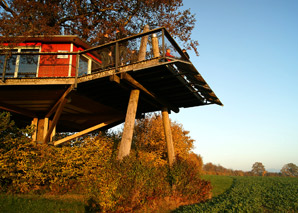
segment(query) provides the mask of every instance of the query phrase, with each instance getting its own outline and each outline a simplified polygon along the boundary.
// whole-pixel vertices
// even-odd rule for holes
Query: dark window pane
[[[20,59],[18,73],[18,77],[36,77],[37,68],[38,60],[39,55],[20,55]],[[39,52],[39,50],[37,49],[22,49],[21,52]]]
[[[81,76],[88,73],[88,59],[85,57],[81,55],[80,58],[79,63],[79,67],[78,76]]]
[[[15,70],[16,64],[17,55],[12,55],[10,56],[9,57],[7,61],[6,70],[5,72],[7,74],[4,76],[9,77],[14,77]],[[5,55],[0,55],[0,70],[2,76],[2,74],[4,69]],[[11,52],[17,52],[17,50],[11,50]]]

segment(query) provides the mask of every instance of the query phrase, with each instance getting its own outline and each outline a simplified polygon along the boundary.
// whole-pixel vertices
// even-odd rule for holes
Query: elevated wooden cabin
[[[92,47],[76,36],[41,36],[8,40],[1,45],[0,66],[0,110],[10,111],[17,124],[21,126],[33,124],[38,128],[32,138],[37,141],[50,142],[57,145],[93,131],[112,127],[125,121],[125,132],[123,136],[127,141],[131,140],[133,124],[136,117],[141,117],[145,113],[163,110],[166,124],[168,117],[168,112],[178,112],[180,108],[193,107],[211,104],[223,105],[203,78],[164,27],[152,30],[145,28],[144,32],[133,36],[108,43],[100,46]],[[52,140],[56,132],[77,132],[75,135],[58,141]],[[113,52],[111,64],[104,63],[104,54],[108,50]],[[173,58],[166,57],[165,51],[168,47],[172,50]],[[122,142],[129,145],[130,142]]]

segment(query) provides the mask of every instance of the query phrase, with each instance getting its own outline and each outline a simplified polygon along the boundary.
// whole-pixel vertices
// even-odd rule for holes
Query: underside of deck
[[[8,78],[4,82],[0,82],[0,106],[2,110],[6,110],[11,112],[15,121],[21,126],[30,125],[33,118],[43,118],[48,114],[51,121],[55,114],[55,106],[59,100],[65,93],[68,89],[67,99],[56,127],[56,132],[75,132],[84,130],[100,123],[107,122],[104,128],[109,128],[123,122],[125,118],[130,93],[132,89],[140,89],[140,97],[137,110],[137,117],[149,112],[160,111],[163,107],[167,107],[170,111],[178,112],[179,108],[192,107],[210,104],[215,104],[222,105],[219,100],[202,77],[191,63],[179,60],[173,60],[164,62],[157,59],[153,59],[121,67],[116,70],[112,69],[90,74],[76,78]]]

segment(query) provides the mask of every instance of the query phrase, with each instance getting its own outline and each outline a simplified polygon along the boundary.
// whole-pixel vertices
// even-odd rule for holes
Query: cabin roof
[[[33,43],[37,42],[46,43],[73,43],[84,48],[85,49],[91,48],[91,45],[86,42],[78,36],[76,35],[36,35],[38,36],[33,36],[25,37],[21,36],[15,37],[2,37],[1,41],[3,42],[1,43],[12,43],[10,42],[19,43]]]

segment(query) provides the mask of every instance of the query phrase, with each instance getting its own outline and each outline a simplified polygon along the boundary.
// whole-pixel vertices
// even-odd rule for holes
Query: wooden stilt
[[[49,118],[46,117],[44,120],[44,125],[43,138],[45,138],[47,134],[49,125]]]
[[[33,134],[32,135],[32,141],[36,141],[37,139],[37,131],[38,127],[37,129],[38,125],[37,127],[38,123],[38,118],[33,118],[31,125],[33,125],[35,129],[34,130]]]
[[[37,125],[37,135],[36,139],[37,143],[41,143],[43,141],[44,137],[44,119],[39,119]]]
[[[54,135],[55,137],[56,131],[56,125],[53,129],[52,133],[50,137],[50,141],[52,142],[53,140]],[[50,125],[52,122],[51,120]]]
[[[141,40],[140,48],[138,57],[138,61],[142,61],[145,60],[146,56],[146,52],[148,40],[148,36],[143,36]],[[150,30],[149,25],[145,25],[143,32],[144,32],[144,33],[149,31]]]
[[[173,142],[171,130],[169,115],[168,110],[167,108],[163,108],[162,111],[162,116],[164,129],[166,141],[167,146],[168,160],[170,167],[172,166],[174,161],[175,161],[175,155]]]
[[[121,142],[120,141],[120,146],[118,156],[118,160],[122,160],[125,156],[129,155],[131,147],[133,132],[136,115],[137,108],[140,90],[132,90],[130,95],[130,99],[128,105],[126,116],[125,120],[124,129]]]

